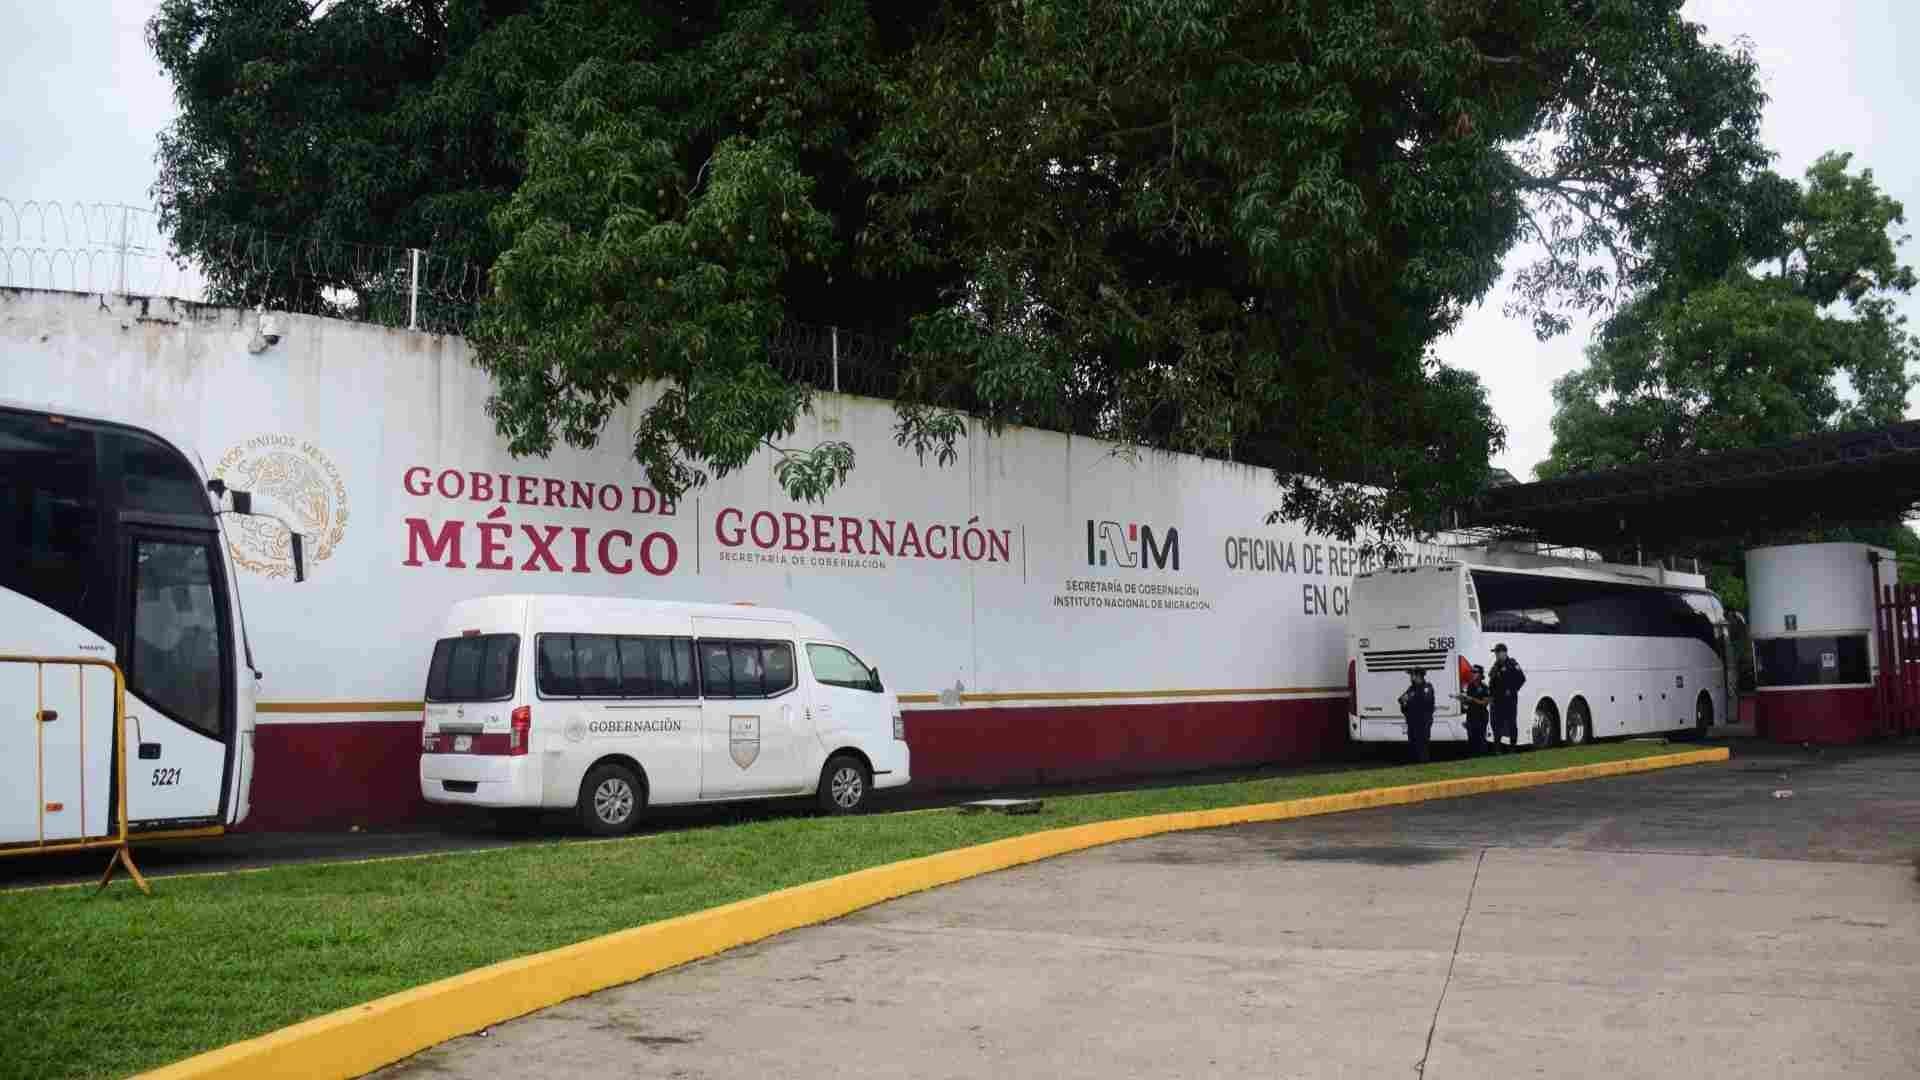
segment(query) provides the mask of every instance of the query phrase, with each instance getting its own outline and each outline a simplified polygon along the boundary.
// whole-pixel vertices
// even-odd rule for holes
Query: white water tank
[[[1892,552],[1860,543],[1818,543],[1750,549],[1747,556],[1750,631],[1755,648],[1759,688],[1867,684],[1876,665],[1876,613],[1873,566],[1868,557],[1876,551],[1882,556],[1882,583],[1891,583],[1897,574]]]

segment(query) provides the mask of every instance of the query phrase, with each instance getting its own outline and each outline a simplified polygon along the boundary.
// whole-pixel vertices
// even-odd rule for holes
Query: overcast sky
[[[156,0],[0,0],[0,199],[97,201],[146,205],[155,175],[155,136],[174,114],[171,92],[141,36]],[[1859,0],[1825,5],[1777,0],[1690,0],[1685,10],[1717,39],[1751,38],[1771,100],[1765,118],[1764,141],[1780,155],[1775,168],[1797,179],[1819,154],[1830,149],[1853,151],[1855,168],[1871,167],[1882,188],[1920,216],[1920,63],[1910,63],[1903,77],[1898,60],[1902,41],[1920,50],[1920,4],[1909,0]],[[1525,480],[1550,449],[1551,381],[1579,366],[1591,323],[1545,344],[1535,342],[1528,324],[1504,317],[1505,282],[1438,349],[1443,360],[1481,374],[1510,433],[1510,446],[1495,462]],[[11,239],[11,224],[0,219],[0,243]],[[1920,316],[1920,299],[1905,304],[1909,317]],[[1916,245],[1909,242],[1901,254],[1914,262]]]

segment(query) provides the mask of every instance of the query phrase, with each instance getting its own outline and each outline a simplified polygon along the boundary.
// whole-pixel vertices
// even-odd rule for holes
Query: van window
[[[543,634],[538,636],[536,683],[539,693],[544,696],[578,696],[579,692],[574,665],[572,635]]]
[[[701,674],[704,695],[709,698],[761,698],[777,696],[793,689],[795,685],[793,650],[790,643],[728,640],[702,640],[700,644]]]
[[[691,639],[582,634],[542,634],[538,640],[537,688],[543,697],[638,698],[696,698]]]
[[[621,691],[621,671],[616,639],[609,635],[572,635],[572,644],[576,681],[576,693],[582,696],[618,696]]]
[[[765,692],[770,696],[786,691],[795,685],[793,653],[790,646],[784,645],[763,646],[761,657]]]
[[[623,696],[644,697],[692,698],[697,696],[696,680],[694,676],[691,639],[620,637],[619,642]]]
[[[429,702],[472,702],[505,700],[512,696],[516,679],[519,638],[516,634],[492,634],[440,639],[434,647],[425,696]]]
[[[700,644],[700,678],[703,696],[710,698],[733,698],[730,651],[727,642],[702,640]]]
[[[880,693],[882,688],[876,673],[846,649],[834,645],[808,644],[807,651],[815,679],[823,684],[848,689]]]

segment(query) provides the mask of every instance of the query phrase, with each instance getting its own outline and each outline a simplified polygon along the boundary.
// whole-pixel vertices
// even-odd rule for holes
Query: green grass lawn
[[[486,964],[866,867],[1051,828],[1125,817],[1308,797],[1404,783],[1516,772],[1638,757],[1684,749],[1649,741],[1438,763],[1047,799],[1042,813],[1027,816],[963,815],[953,810],[837,819],[797,817],[697,828],[597,844],[531,844],[482,852],[356,865],[291,866],[235,875],[155,880],[151,899],[120,883],[101,896],[75,888],[0,893],[0,1014],[10,1018],[13,1032],[0,1046],[0,1077],[120,1076]]]

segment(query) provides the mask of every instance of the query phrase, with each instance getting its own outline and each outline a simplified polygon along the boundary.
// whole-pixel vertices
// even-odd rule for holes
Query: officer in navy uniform
[[[1410,684],[1399,698],[1399,705],[1406,723],[1407,735],[1413,760],[1424,763],[1428,760],[1430,735],[1435,709],[1435,694],[1432,685],[1426,681],[1424,669],[1415,668],[1410,671]]]
[[[1516,660],[1509,657],[1507,648],[1503,642],[1494,646],[1495,663],[1489,673],[1488,680],[1492,696],[1491,715],[1495,749],[1499,749],[1502,736],[1506,737],[1508,749],[1517,749],[1517,716],[1519,693],[1526,680],[1525,674]]]
[[[1468,751],[1470,756],[1478,756],[1486,751],[1491,692],[1486,683],[1484,668],[1477,664],[1471,667],[1472,678],[1462,694],[1458,695],[1464,707],[1466,725],[1468,736]]]

